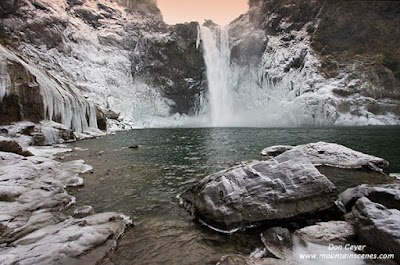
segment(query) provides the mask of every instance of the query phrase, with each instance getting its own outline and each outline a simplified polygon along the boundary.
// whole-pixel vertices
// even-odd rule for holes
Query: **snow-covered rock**
[[[313,213],[331,208],[336,198],[337,192],[336,187],[312,165],[309,159],[299,151],[293,150],[287,152],[268,161],[258,161],[248,164],[237,166],[206,177],[181,196],[183,200],[190,204],[197,218],[209,226],[231,231],[258,222],[283,219],[297,216],[301,214]]]
[[[83,181],[78,174],[90,170],[91,166],[85,165],[83,160],[73,161],[66,163],[59,163],[52,159],[55,153],[69,150],[64,148],[43,147],[39,148],[30,147],[29,150],[36,156],[26,157],[11,153],[0,152],[0,221],[1,233],[0,264],[68,264],[75,263],[79,260],[85,264],[96,264],[103,256],[92,250],[102,246],[102,253],[113,247],[115,242],[124,230],[126,226],[131,224],[130,220],[121,214],[113,213],[106,213],[89,216],[82,219],[75,219],[66,215],[63,211],[75,203],[75,198],[67,194],[65,187],[73,185],[82,185]]]
[[[297,150],[307,155],[307,156],[314,165],[323,165],[340,167],[349,168],[370,167],[375,170],[379,170],[389,165],[388,161],[381,158],[359,152],[339,144],[322,142],[318,142],[316,143],[312,143],[296,146],[272,146],[262,150],[261,154],[265,156],[274,156],[288,150]]]
[[[89,216],[81,219],[68,218],[64,221],[38,229],[23,237],[17,240],[7,247],[0,249],[0,263],[3,264],[56,264],[86,264],[96,264],[103,259],[106,252],[101,254],[89,252],[97,247],[104,246],[109,249],[113,247],[116,241],[123,233],[126,227],[130,222],[127,218],[120,214],[112,213],[103,213]],[[52,216],[49,214],[41,217],[42,221]]]

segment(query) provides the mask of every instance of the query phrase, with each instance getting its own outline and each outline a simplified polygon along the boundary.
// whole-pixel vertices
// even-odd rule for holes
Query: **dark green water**
[[[69,192],[77,197],[78,205],[92,205],[96,212],[111,211],[118,211],[130,216],[135,221],[135,227],[129,230],[119,244],[118,248],[105,260],[103,264],[216,264],[223,255],[234,253],[247,255],[257,247],[263,247],[257,235],[250,232],[231,236],[219,235],[194,222],[186,212],[178,206],[177,196],[206,175],[237,164],[244,160],[263,159],[260,153],[263,148],[276,144],[296,145],[320,141],[335,142],[365,153],[385,158],[391,165],[386,172],[400,172],[400,127],[337,127],[331,128],[220,128],[182,129],[147,129],[122,132],[97,139],[93,139],[72,143],[71,147],[90,148],[85,151],[77,151],[66,155],[71,159],[81,158],[94,167],[93,173],[84,175],[85,187],[73,189]],[[320,169],[323,173],[327,174],[340,190],[363,183],[377,184],[394,181],[382,175],[360,171],[351,172],[342,170]],[[140,145],[139,149],[127,148],[133,145]]]

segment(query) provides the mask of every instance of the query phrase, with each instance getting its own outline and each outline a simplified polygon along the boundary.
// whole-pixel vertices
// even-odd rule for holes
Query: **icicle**
[[[94,104],[89,102],[75,90],[58,82],[53,78],[48,76],[36,68],[26,63],[8,51],[0,45],[0,54],[10,60],[16,61],[24,66],[35,78],[40,88],[40,92],[43,98],[44,114],[44,119],[50,121],[55,121],[61,123],[67,127],[78,133],[84,132],[92,128],[97,129],[96,112]],[[0,60],[0,99],[2,100],[6,94],[11,83],[4,63]],[[47,133],[50,140],[54,136],[52,132],[48,131]]]
[[[93,103],[91,102],[90,101],[88,108],[89,106],[89,127],[98,129],[97,120],[96,113],[96,109]]]
[[[2,61],[0,61],[0,101],[2,101],[5,96],[8,95],[11,82],[10,81],[10,77],[7,71],[7,65]]]

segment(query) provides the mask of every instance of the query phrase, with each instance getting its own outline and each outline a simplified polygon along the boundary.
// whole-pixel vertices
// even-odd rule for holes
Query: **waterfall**
[[[227,28],[220,27],[214,24],[200,26],[200,35],[206,69],[208,91],[204,101],[200,115],[207,117],[205,126],[220,127],[266,127],[312,125],[330,125],[334,119],[335,112],[330,105],[330,99],[325,95],[316,91],[314,83],[319,80],[315,73],[314,66],[309,65],[314,61],[312,55],[303,56],[305,66],[294,69],[287,68],[291,61],[302,56],[307,50],[307,46],[301,42],[288,48],[281,47],[279,38],[270,36],[267,49],[254,53],[256,44],[261,48],[266,42],[264,32],[248,32],[240,38],[232,36],[231,43]],[[234,52],[230,46],[235,47]]]
[[[206,66],[206,70],[208,85],[208,97],[210,112],[211,126],[216,127],[228,126],[232,117],[233,109],[233,102],[230,83],[230,52],[228,31],[222,27],[214,26],[211,28],[204,26],[200,26],[200,32],[203,48],[204,58]]]

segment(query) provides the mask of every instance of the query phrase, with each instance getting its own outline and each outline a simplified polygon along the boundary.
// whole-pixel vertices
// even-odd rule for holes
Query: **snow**
[[[40,88],[40,92],[43,97],[45,120],[51,121],[59,117],[61,118],[61,123],[79,133],[84,132],[90,128],[88,127],[97,128],[96,115],[95,107],[93,103],[88,103],[86,99],[82,97],[78,91],[68,86],[53,79],[37,68],[25,62],[5,48],[0,44],[0,57],[12,61],[16,62],[24,66],[35,79]],[[54,137],[54,131],[47,130],[46,132],[51,138]],[[89,116],[89,121],[85,118]]]
[[[363,98],[358,95],[344,98],[332,93],[333,89],[344,89],[358,86],[362,88],[368,84],[360,80],[351,78],[350,73],[344,72],[335,78],[327,79],[320,74],[320,63],[310,44],[310,39],[305,29],[291,32],[295,38],[289,43],[281,39],[287,33],[269,37],[263,31],[254,27],[248,14],[243,15],[225,28],[213,32],[230,32],[223,35],[223,52],[212,60],[207,59],[221,42],[217,44],[217,35],[211,36],[204,26],[198,28],[196,44],[197,49],[203,48],[207,68],[207,76],[211,93],[202,94],[200,100],[201,110],[197,116],[177,115],[169,112],[173,102],[163,97],[159,90],[142,77],[132,76],[132,69],[140,67],[131,59],[143,53],[147,40],[151,42],[167,42],[170,38],[169,33],[158,32],[154,27],[159,22],[158,18],[134,12],[128,12],[115,1],[106,0],[92,1],[85,1],[82,6],[69,9],[66,1],[43,0],[39,2],[51,10],[46,12],[38,11],[30,18],[29,23],[38,23],[56,17],[65,22],[66,28],[62,33],[63,41],[62,47],[48,49],[45,45],[37,46],[24,42],[18,49],[28,58],[48,71],[57,81],[51,79],[41,71],[33,71],[42,85],[49,120],[58,115],[62,116],[62,123],[80,133],[96,128],[93,104],[97,105],[104,110],[110,110],[121,115],[118,120],[107,121],[111,131],[136,128],[155,127],[247,126],[251,127],[296,126],[313,125],[317,126],[332,125],[387,125],[400,124],[399,118],[394,114],[377,115],[367,111],[364,107],[369,103],[391,104],[382,99]],[[253,65],[241,65],[231,62],[229,56],[233,46],[250,38],[268,41],[267,47],[261,55],[261,61]],[[112,18],[102,17],[99,21],[102,26],[95,28],[86,23],[78,16],[74,15],[75,8],[87,10],[96,15],[106,11],[98,9],[97,4],[104,4],[112,9]],[[0,100],[8,91],[9,77],[4,72],[5,63],[0,61]],[[303,67],[284,70],[292,60],[298,57],[305,52]],[[338,112],[337,105],[347,101],[351,106],[349,112]],[[284,19],[279,27],[284,28],[291,26]],[[239,37],[230,34],[235,30],[241,32]],[[33,8],[30,1],[25,9]],[[214,44],[209,46],[207,40],[213,40]],[[14,23],[5,18],[4,23]],[[75,109],[78,115],[72,114]],[[274,14],[269,19],[273,21]]]
[[[70,151],[62,146],[57,148],[47,147],[29,147],[35,156],[26,158],[12,153],[0,152],[0,208],[0,222],[2,229],[0,260],[0,264],[65,264],[84,260],[84,264],[95,264],[103,258],[98,252],[92,250],[101,245],[109,249],[115,246],[115,241],[121,236],[127,226],[132,224],[128,217],[115,213],[105,213],[97,214],[78,219],[65,215],[64,210],[75,204],[75,198],[67,194],[65,187],[69,186],[82,185],[83,181],[79,174],[90,171],[92,167],[80,160],[63,163],[57,162],[52,159],[55,153]],[[79,214],[90,213],[91,207],[78,210]]]
[[[389,165],[389,162],[381,158],[359,152],[335,143],[320,142],[302,145],[294,146],[283,146],[281,145],[268,147],[262,150],[261,154],[265,156],[274,156],[289,150],[298,150],[307,155],[308,157],[314,165],[323,165],[347,168],[357,168],[365,166],[369,167],[375,170],[381,171],[381,169]]]

